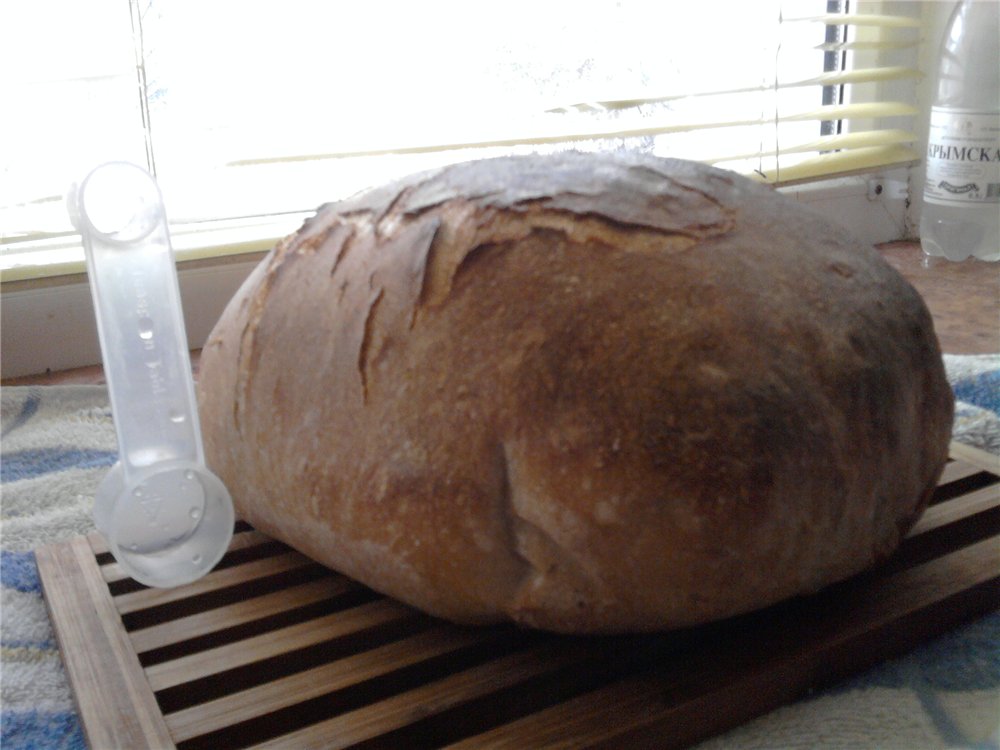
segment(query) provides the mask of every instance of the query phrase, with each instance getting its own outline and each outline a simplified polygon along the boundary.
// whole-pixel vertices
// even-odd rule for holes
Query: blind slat
[[[570,105],[565,105],[547,110],[554,113],[565,112],[572,110],[617,110],[700,97],[719,97],[813,86],[827,86],[851,83],[865,83],[916,78],[922,75],[918,70],[904,66],[887,66],[872,68],[856,69],[845,71],[834,71],[807,78],[763,84],[758,86],[716,91],[693,91],[660,95],[640,94],[631,97],[617,98],[589,97]]]
[[[637,137],[770,123],[776,119],[787,122],[820,121],[856,118],[877,118],[918,114],[916,108],[904,102],[871,102],[824,106],[776,117],[772,114],[751,118],[721,120],[703,119],[692,121],[660,118],[634,119],[630,125],[623,119],[599,123],[576,117],[573,124],[567,122],[533,129],[504,128],[505,135],[479,135],[472,133],[434,142],[359,145],[341,150],[322,153],[294,154],[229,161],[227,166],[246,166],[303,161],[313,161],[393,154],[424,153],[462,149],[554,143]]]
[[[826,42],[816,45],[813,49],[825,51],[878,51],[899,50],[917,47],[920,42],[919,37],[908,40],[898,40],[882,39],[869,41],[865,40],[857,40],[842,42]]]
[[[914,149],[898,145],[887,145],[843,151],[820,155],[793,165],[783,166],[773,172],[763,174],[755,173],[748,175],[755,179],[779,185],[785,185],[814,179],[818,177],[833,177],[864,173],[879,168],[902,165],[913,164],[919,161],[921,155]]]
[[[921,77],[921,73],[917,70],[904,66],[888,66],[886,67],[870,68],[832,72],[794,82],[779,84],[778,88],[793,86],[819,85],[824,86],[852,83],[870,83]]]
[[[840,150],[915,143],[918,137],[913,133],[902,129],[887,129],[883,130],[860,131],[828,136],[800,143],[780,144],[778,148],[766,148],[739,154],[728,154],[700,160],[710,164],[721,164],[725,162],[746,160],[761,156],[775,156],[781,154],[794,154],[814,152],[822,153]]]
[[[826,25],[863,26],[868,26],[886,28],[920,28],[922,22],[916,18],[905,16],[870,14],[843,14],[832,13],[811,16],[783,18],[783,23],[796,23],[807,22],[822,23]]]
[[[788,115],[781,118],[787,121],[814,120],[859,119],[906,116],[914,116],[920,113],[914,105],[903,102],[893,101],[864,102],[826,106],[805,112]]]

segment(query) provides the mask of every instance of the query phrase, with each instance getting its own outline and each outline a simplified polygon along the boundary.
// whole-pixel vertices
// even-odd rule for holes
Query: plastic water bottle
[[[935,95],[931,109],[920,234],[923,249],[927,256],[941,256],[959,262],[971,256],[990,261],[1000,261],[1000,4],[994,0],[962,0],[952,13],[942,46]]]

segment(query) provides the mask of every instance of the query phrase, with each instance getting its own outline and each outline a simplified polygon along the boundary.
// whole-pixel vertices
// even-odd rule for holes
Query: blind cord
[[[143,34],[142,19],[144,12],[139,6],[141,0],[129,0],[133,43],[136,61],[136,66],[139,100],[143,131],[147,165],[148,170],[155,178],[156,170],[152,133],[146,71],[146,53]]]

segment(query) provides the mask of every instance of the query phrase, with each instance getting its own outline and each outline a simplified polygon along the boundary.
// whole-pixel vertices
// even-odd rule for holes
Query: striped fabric
[[[24,748],[84,748],[85,744],[41,592],[33,550],[39,546],[93,530],[90,514],[95,487],[117,457],[115,436],[105,389],[92,386],[8,387],[2,390],[2,443],[0,447],[0,479],[2,483],[0,563],[2,610],[0,693],[0,743],[5,750]],[[702,745],[702,750],[745,748],[997,748],[1000,741],[1000,612],[996,612],[933,642],[896,661],[889,662],[843,684],[783,708]],[[1000,454],[1000,354],[983,357],[946,357],[949,378],[958,397],[955,438]]]
[[[7,748],[81,748],[85,745],[41,592],[33,550],[38,546],[92,530],[91,503],[96,485],[117,458],[116,440],[105,390],[100,387],[4,388],[0,394],[2,413],[0,466],[2,525],[0,564],[2,627],[0,643],[2,662],[0,685],[0,746]]]

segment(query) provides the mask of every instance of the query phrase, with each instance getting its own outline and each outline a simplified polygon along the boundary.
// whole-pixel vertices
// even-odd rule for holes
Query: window
[[[525,151],[627,148],[704,161],[779,184],[913,161],[912,98],[884,99],[885,84],[916,85],[913,66],[885,64],[886,51],[909,50],[919,41],[919,20],[905,16],[875,14],[826,0],[672,3],[643,0],[553,1],[515,0],[487,6],[462,0],[253,3],[189,0],[5,0],[5,43],[0,49],[8,114],[2,119],[3,179],[0,188],[0,264],[9,279],[80,267],[81,251],[61,200],[70,183],[98,163],[119,158],[147,166],[159,179],[180,254],[237,252],[266,248],[318,205],[395,176],[452,161]]]

